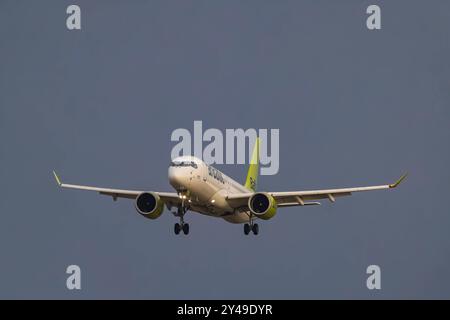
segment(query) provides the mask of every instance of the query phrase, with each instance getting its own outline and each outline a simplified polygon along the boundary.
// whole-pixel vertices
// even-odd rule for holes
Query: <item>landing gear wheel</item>
[[[190,234],[189,233],[189,225],[190,224],[186,223],[182,226],[183,233],[186,235]]]
[[[175,223],[174,227],[174,231],[177,236],[180,232],[181,230],[181,227],[179,223]]]
[[[251,228],[249,224],[247,223],[245,224],[244,225],[244,234],[247,235],[249,234]]]
[[[189,235],[189,224],[184,222],[184,216],[188,209],[189,208],[184,205],[184,199],[181,205],[177,207],[177,211],[173,212],[174,216],[178,217],[180,220],[178,224],[177,222],[174,226],[174,231],[177,236],[182,230],[185,235]]]
[[[254,235],[258,235],[259,231],[259,226],[257,223],[253,224],[252,229],[252,232],[253,230]]]

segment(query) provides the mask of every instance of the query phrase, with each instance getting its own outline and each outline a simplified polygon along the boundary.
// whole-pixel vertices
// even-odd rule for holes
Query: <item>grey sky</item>
[[[449,155],[450,2],[446,1],[44,1],[0,1],[0,298],[450,298],[450,214],[447,199],[450,189]],[[317,207],[280,209],[275,219],[260,224],[260,236],[244,236],[242,227],[191,213],[187,218],[192,228],[189,237],[172,235],[175,218],[167,211],[158,221],[145,220],[135,212],[132,200],[113,201],[95,193],[57,189],[50,170],[57,169],[64,181],[90,185],[170,191],[166,173],[171,151],[170,133],[177,128],[192,129],[194,120],[202,120],[205,128],[280,128],[280,174],[260,178],[260,189],[280,191],[390,183],[407,170],[411,175],[396,191],[359,194]],[[67,265],[78,264],[82,270],[82,291],[70,293],[65,286]],[[82,8],[82,31],[67,31],[65,8],[75,2]],[[367,5],[378,4],[382,7],[382,31],[368,31],[365,25]],[[372,263],[382,268],[382,291],[367,291],[365,269]],[[246,166],[219,165],[220,170],[239,180],[245,179]]]

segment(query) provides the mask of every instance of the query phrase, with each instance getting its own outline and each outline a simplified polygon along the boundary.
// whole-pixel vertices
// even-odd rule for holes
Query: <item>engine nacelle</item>
[[[143,192],[136,198],[135,205],[137,212],[143,216],[150,219],[155,219],[159,217],[163,213],[164,207],[164,202],[160,198],[158,194],[151,192]]]
[[[270,194],[266,193],[256,193],[250,197],[248,201],[248,206],[252,214],[253,214],[259,218],[264,220],[268,220],[274,217],[277,211],[277,205],[276,201]]]

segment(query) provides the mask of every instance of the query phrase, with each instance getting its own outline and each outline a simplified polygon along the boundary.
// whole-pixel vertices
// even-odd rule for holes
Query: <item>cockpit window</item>
[[[170,165],[170,166],[175,167],[192,167],[196,169],[198,168],[197,164],[193,161],[172,161]]]

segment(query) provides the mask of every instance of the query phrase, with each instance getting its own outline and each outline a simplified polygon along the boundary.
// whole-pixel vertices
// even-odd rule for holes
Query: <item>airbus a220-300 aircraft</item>
[[[62,183],[58,176],[53,172],[59,187],[100,192],[98,193],[110,196],[115,200],[119,198],[126,198],[135,200],[135,206],[138,213],[149,219],[156,219],[164,212],[164,204],[181,222],[174,225],[174,233],[179,234],[181,230],[185,234],[189,234],[189,224],[184,221],[185,214],[188,210],[209,216],[221,218],[232,223],[244,223],[244,232],[247,236],[251,230],[256,236],[259,232],[259,225],[253,221],[259,219],[268,220],[274,217],[279,207],[319,205],[319,202],[312,202],[312,200],[327,199],[334,203],[336,198],[350,195],[355,192],[396,188],[406,176],[406,174],[392,184],[363,187],[283,192],[264,192],[256,191],[259,168],[259,137],[254,147],[245,184],[242,185],[196,157],[190,156],[178,157],[171,162],[168,172],[169,182],[177,192],[164,192],[112,189]]]

